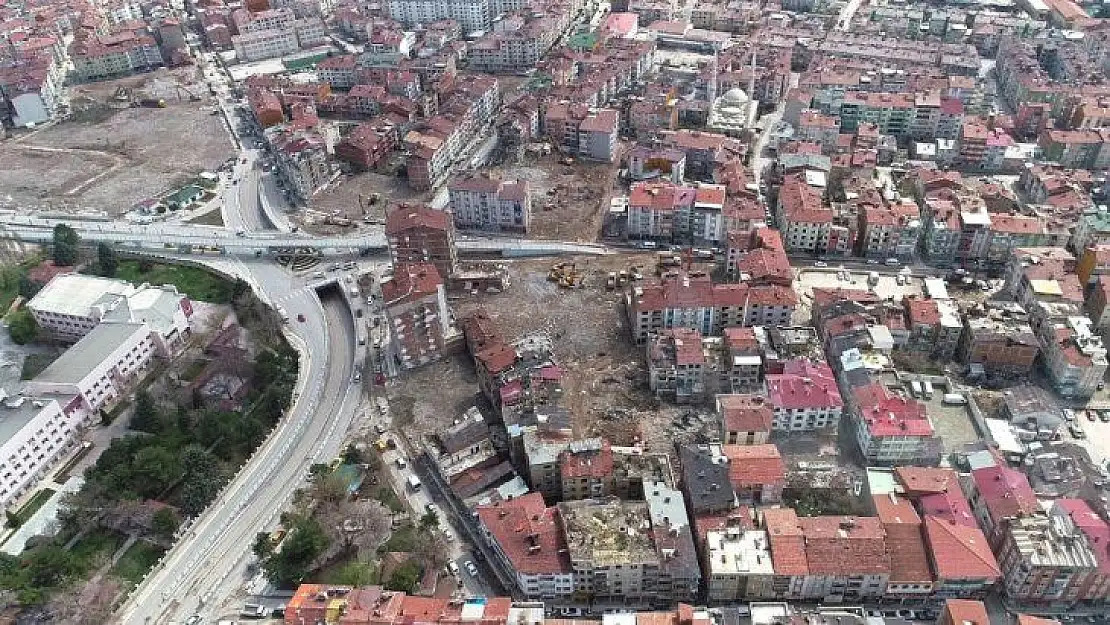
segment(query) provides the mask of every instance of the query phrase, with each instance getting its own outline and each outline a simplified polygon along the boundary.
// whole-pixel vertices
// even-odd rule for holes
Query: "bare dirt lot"
[[[634,345],[629,336],[622,292],[605,288],[606,273],[650,262],[647,256],[635,260],[625,257],[572,258],[587,277],[581,289],[562,289],[546,279],[553,259],[530,260],[507,263],[511,284],[503,293],[466,295],[453,306],[457,319],[481,308],[489,314],[497,330],[510,341],[535,333],[545,333],[555,345],[555,357],[565,370],[563,381],[563,405],[571,412],[576,436],[604,435],[614,444],[631,444],[640,439],[653,449],[672,452],[675,439],[697,437],[709,421],[703,416],[704,410],[661,405],[648,389],[643,347]],[[412,425],[401,424],[420,437],[447,426],[478,399],[477,381],[469,357],[464,355],[410,373],[391,383],[389,393],[392,405],[411,405]]]
[[[72,120],[23,134],[0,144],[0,190],[0,207],[25,210],[104,211],[115,215],[124,212],[138,201],[162,194],[205,170],[213,170],[235,153],[219,116],[212,115],[207,89],[195,80],[195,69],[162,70],[135,77],[74,87],[70,90]],[[118,88],[129,89],[131,98],[164,98],[167,108],[132,108],[114,97]],[[201,99],[190,102],[190,93]]]
[[[558,163],[559,155],[537,158],[527,158],[519,165],[505,165],[492,169],[491,173],[506,179],[523,179],[528,181],[532,189],[533,209],[529,237],[533,238],[583,242],[591,242],[599,239],[618,165],[576,162],[570,166]]]
[[[307,209],[301,213],[301,225],[309,232],[332,235],[349,233],[364,225],[384,223],[386,207],[392,203],[413,202],[428,202],[429,196],[411,190],[404,179],[373,172],[364,172],[355,174],[345,174],[312,199]],[[327,223],[327,217],[336,217],[350,220],[350,227]]]

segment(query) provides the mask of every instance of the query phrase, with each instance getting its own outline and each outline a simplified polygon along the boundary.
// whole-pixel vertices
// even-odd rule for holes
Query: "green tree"
[[[271,583],[281,585],[291,585],[299,582],[309,573],[314,562],[327,546],[328,540],[320,524],[311,518],[300,518],[294,524],[282,545],[281,551],[275,553],[271,552],[269,556],[262,560],[262,567]]]
[[[423,531],[427,531],[438,526],[438,516],[434,510],[428,510],[421,518],[419,522],[419,528]]]
[[[21,308],[7,316],[8,329],[13,342],[23,345],[33,342],[38,338],[40,329],[30,311],[25,308]]]
[[[66,224],[60,223],[55,226],[53,233],[53,259],[56,266],[71,266],[76,264],[78,260],[78,249],[80,242],[79,237],[74,229]]]
[[[396,568],[385,585],[386,590],[401,591],[410,593],[414,591],[421,577],[422,573],[420,566],[415,560],[411,559]]]
[[[100,242],[97,247],[98,260],[98,264],[100,275],[108,277],[114,277],[118,268],[118,259],[115,249],[109,244],[105,242]]]
[[[269,532],[258,532],[252,547],[252,551],[259,560],[264,560],[268,558],[273,554],[274,546],[271,540]]]
[[[43,285],[30,279],[27,275],[20,275],[18,279],[18,289],[19,295],[28,300],[34,297],[41,289]]]
[[[159,433],[161,429],[161,417],[159,409],[150,393],[144,389],[137,392],[133,412],[129,426],[133,430],[145,432],[153,434]]]
[[[334,574],[330,581],[335,584],[355,586],[367,586],[375,583],[375,568],[371,563],[360,561],[353,561],[348,563],[338,570]]]
[[[182,511],[189,516],[193,516],[202,512],[219,492],[226,481],[217,459],[209,452],[198,446],[190,446],[184,450],[181,460],[181,464],[184,470],[180,494]]]
[[[180,520],[174,510],[169,507],[165,507],[156,511],[153,515],[151,521],[151,531],[158,537],[165,540],[171,539],[176,531],[180,524]]]
[[[140,496],[145,497],[158,498],[169,487],[180,474],[180,465],[179,458],[169,449],[158,446],[148,446],[137,451],[132,462],[131,478],[135,480],[134,487]]]
[[[62,547],[55,545],[46,545],[33,550],[28,554],[26,554],[28,582],[37,587],[52,587],[61,583],[71,576],[77,573],[80,567],[73,556]]]

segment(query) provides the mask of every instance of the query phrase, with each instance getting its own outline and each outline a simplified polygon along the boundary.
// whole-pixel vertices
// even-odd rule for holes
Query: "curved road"
[[[281,297],[292,318],[304,313],[306,321],[293,328],[305,347],[304,374],[292,414],[285,419],[207,511],[189,529],[157,570],[129,601],[120,615],[120,622],[133,624],[180,622],[195,612],[209,618],[217,615],[247,579],[246,569],[255,535],[271,528],[295,489],[301,485],[312,463],[334,457],[339,451],[352,420],[359,397],[358,387],[351,384],[354,358],[353,323],[350,312],[339,296],[320,301],[311,289],[303,288]]]

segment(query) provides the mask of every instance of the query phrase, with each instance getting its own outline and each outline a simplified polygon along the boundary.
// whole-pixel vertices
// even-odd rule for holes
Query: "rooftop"
[[[90,276],[81,274],[62,274],[55,277],[40,290],[28,304],[32,309],[80,317],[92,316],[91,310],[94,306],[103,305],[116,301],[118,297],[132,294],[136,289],[130,283],[120,280]]]
[[[104,358],[137,334],[148,335],[151,329],[144,323],[100,323],[66,351],[46,369],[33,379],[34,383],[61,384],[75,384],[84,379],[103,362]]]
[[[647,503],[631,501],[587,499],[556,504],[563,524],[571,562],[590,562],[594,566],[652,564],[659,562],[651,536],[651,523]]]
[[[570,561],[567,556],[558,520],[559,512],[555,507],[546,507],[541,494],[533,492],[514,499],[477,507],[476,512],[482,524],[493,535],[516,571],[527,574],[558,574],[571,572]]]

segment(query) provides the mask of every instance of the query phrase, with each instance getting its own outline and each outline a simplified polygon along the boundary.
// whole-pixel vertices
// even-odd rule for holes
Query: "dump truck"
[[[139,99],[139,106],[146,108],[166,108],[166,103],[164,99],[149,98]]]

